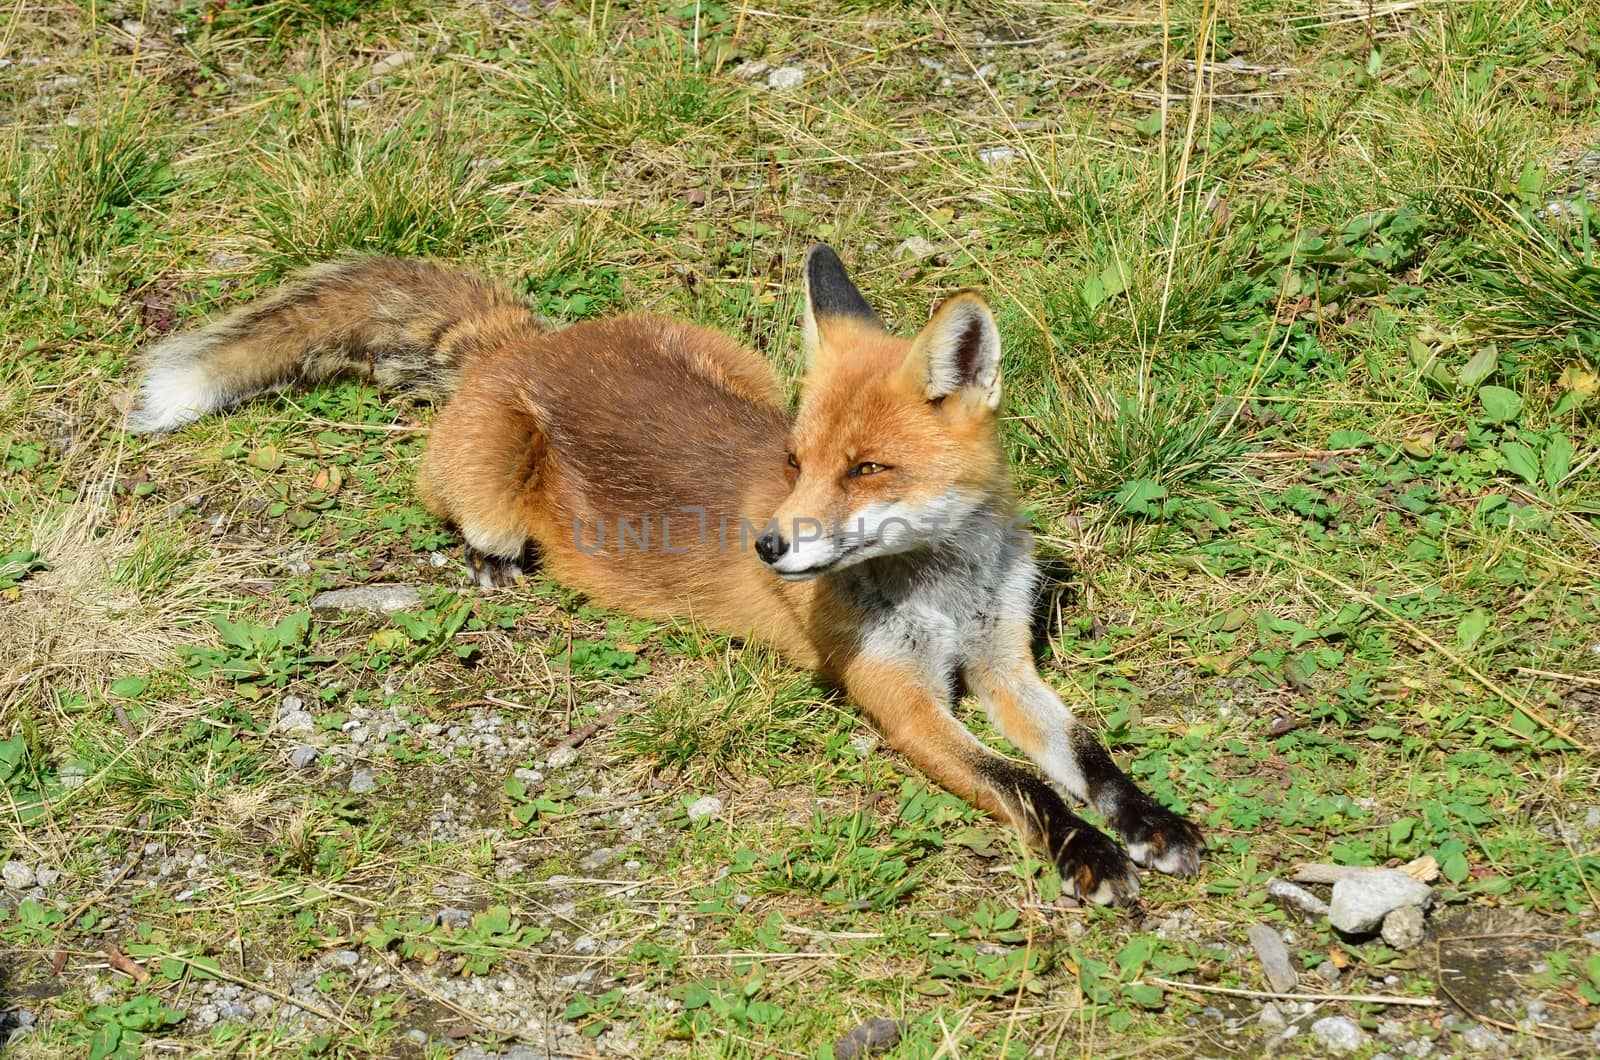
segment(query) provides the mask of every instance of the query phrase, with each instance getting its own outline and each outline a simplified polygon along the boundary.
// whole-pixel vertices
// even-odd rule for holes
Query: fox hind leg
[[[533,563],[530,511],[537,502],[548,451],[544,433],[530,413],[509,403],[503,389],[470,378],[438,415],[422,463],[418,486],[425,504],[438,517],[456,526],[464,539],[466,567],[473,581],[486,589],[514,584]]]
[[[538,565],[537,551],[532,542],[526,542],[520,555],[513,558],[483,551],[468,542],[463,545],[464,560],[470,579],[481,588],[502,588],[517,584]]]

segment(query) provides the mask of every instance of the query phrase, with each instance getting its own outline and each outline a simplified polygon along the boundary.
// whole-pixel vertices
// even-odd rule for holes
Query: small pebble
[[[1382,923],[1381,934],[1385,943],[1397,950],[1411,950],[1422,943],[1425,933],[1424,913],[1421,908],[1414,906],[1407,906],[1395,910],[1386,915]]]
[[[837,1060],[849,1060],[876,1055],[887,1051],[899,1044],[901,1036],[899,1025],[895,1021],[882,1018],[873,1018],[862,1023],[847,1033],[834,1044],[833,1053]]]
[[[1364,1035],[1359,1026],[1348,1018],[1340,1016],[1320,1018],[1311,1024],[1310,1034],[1318,1043],[1331,1052],[1338,1053],[1348,1053],[1358,1051],[1363,1043]]]
[[[348,790],[354,794],[366,794],[376,789],[378,785],[373,773],[369,770],[355,770],[348,783]]]
[[[616,852],[610,848],[598,848],[587,855],[578,862],[578,868],[583,871],[591,873],[596,872],[608,865],[616,858]]]
[[[799,66],[783,66],[772,70],[768,75],[767,82],[769,88],[778,91],[789,91],[795,89],[805,82],[807,75],[805,69]]]
[[[698,823],[716,817],[722,813],[724,807],[722,801],[717,797],[708,795],[697,800],[687,808],[687,816],[692,823]]]
[[[308,745],[299,745],[292,750],[289,755],[289,761],[291,766],[296,769],[303,769],[315,762],[318,753],[315,747]]]
[[[0,877],[6,886],[14,890],[26,890],[36,886],[37,878],[34,868],[21,862],[12,860],[6,863],[0,870]]]

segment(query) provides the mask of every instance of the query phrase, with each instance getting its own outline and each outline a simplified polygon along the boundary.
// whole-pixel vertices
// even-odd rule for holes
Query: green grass
[[[615,1055],[818,1055],[868,1016],[900,1020],[903,1057],[1262,1052],[1257,1000],[1207,990],[1267,988],[1245,932],[1262,920],[1284,930],[1309,992],[1329,954],[1346,966],[1333,993],[1440,996],[1501,1033],[1515,1056],[1591,1051],[1600,966],[1587,940],[1599,902],[1600,556],[1600,17],[1577,0],[1357,5],[1187,2],[1123,7],[982,3],[945,15],[914,5],[490,5],[228,0],[126,11],[19,7],[0,32],[0,338],[10,366],[0,397],[0,859],[61,872],[38,896],[0,889],[0,1004],[37,1015],[8,1056],[131,1056],[158,1041],[184,1054],[445,1056],[464,1042]],[[507,277],[558,322],[644,309],[724,327],[797,377],[798,261],[817,238],[833,243],[889,321],[908,332],[953,288],[984,290],[1006,337],[1007,443],[1053,579],[1039,646],[1046,677],[1151,791],[1203,821],[1214,847],[1199,879],[1148,877],[1138,913],[1072,909],[1051,869],[885,748],[847,706],[771,656],[695,630],[608,615],[543,579],[489,594],[461,584],[454,537],[424,513],[410,484],[432,411],[354,382],[273,397],[159,440],[120,432],[140,348],[166,331],[253,296],[299,265],[356,251],[459,259]],[[1285,912],[1266,893],[1300,861],[1392,864],[1425,855],[1440,861],[1433,941],[1403,954]],[[396,619],[312,613],[317,590],[374,581],[420,584],[424,603]],[[1451,1054],[1467,1048],[1437,1010],[1327,1001],[1369,1032],[1394,1019]],[[769,89],[771,71],[796,64],[801,87]],[[1549,1021],[1518,1028],[1534,998]]]

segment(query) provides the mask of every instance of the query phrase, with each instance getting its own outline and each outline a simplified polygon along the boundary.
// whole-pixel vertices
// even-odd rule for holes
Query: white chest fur
[[[984,519],[969,523],[947,541],[894,556],[883,557],[839,573],[845,596],[859,612],[861,649],[868,655],[915,666],[931,681],[942,685],[957,668],[979,656],[1000,624],[1027,623],[1038,574],[1031,556],[1031,539],[1008,520]]]

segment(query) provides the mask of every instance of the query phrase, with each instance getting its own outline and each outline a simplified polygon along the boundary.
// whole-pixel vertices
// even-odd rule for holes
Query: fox
[[[132,432],[165,433],[259,395],[352,373],[439,403],[417,478],[426,509],[459,533],[470,578],[485,588],[512,586],[534,567],[603,606],[644,618],[686,620],[745,642],[763,644],[847,695],[894,748],[933,781],[1009,826],[1059,870],[1064,892],[1087,904],[1134,904],[1142,867],[1176,875],[1197,874],[1206,843],[1198,826],[1142,791],[1039,674],[1032,649],[1032,613],[1040,578],[1001,439],[1002,347],[994,312],[975,289],[950,294],[911,339],[892,335],[828,245],[813,245],[802,264],[802,379],[793,412],[773,366],[725,333],[662,315],[634,313],[553,328],[507,285],[458,266],[374,256],[315,266],[267,297],[150,347],[127,426]],[[999,733],[1032,762],[1033,769],[985,744],[955,713],[963,689],[974,695]],[[1122,844],[1071,810],[1063,794],[1094,809]]]

